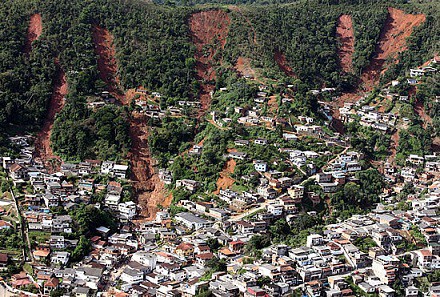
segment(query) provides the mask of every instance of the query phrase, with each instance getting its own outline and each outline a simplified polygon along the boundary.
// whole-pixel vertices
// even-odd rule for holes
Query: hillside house
[[[200,230],[198,229],[210,227],[213,223],[209,221],[199,217],[191,213],[178,213],[175,217],[176,220],[184,225],[189,229]]]
[[[254,167],[256,171],[261,172],[266,172],[267,170],[267,163],[263,161],[259,160],[256,160],[252,163],[254,163]]]
[[[200,186],[200,183],[194,180],[187,179],[183,179],[181,180],[177,180],[176,183],[176,187],[184,187],[187,191],[191,192],[195,192]]]
[[[26,174],[27,172],[26,168],[16,163],[13,163],[9,168],[10,177],[15,181],[26,178]]]

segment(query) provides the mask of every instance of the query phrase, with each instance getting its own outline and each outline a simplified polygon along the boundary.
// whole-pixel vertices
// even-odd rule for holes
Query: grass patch
[[[51,233],[49,232],[36,231],[32,231],[30,232],[29,233],[29,237],[31,241],[35,241],[39,243],[39,244],[44,243],[45,243],[50,239]]]
[[[25,270],[28,274],[33,275],[34,273],[32,266],[28,263],[25,263],[23,266],[23,270]]]

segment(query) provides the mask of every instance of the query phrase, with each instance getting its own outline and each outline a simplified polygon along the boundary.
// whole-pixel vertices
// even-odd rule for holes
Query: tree
[[[72,253],[70,258],[72,262],[76,262],[81,260],[86,256],[88,255],[91,250],[91,244],[90,240],[85,237],[86,236],[81,236],[73,252]]]
[[[221,246],[218,240],[216,239],[218,238],[214,238],[210,237],[212,238],[208,238],[206,243],[209,247],[211,251],[217,251]]]
[[[271,235],[273,240],[276,242],[281,242],[285,239],[287,235],[289,235],[291,230],[289,225],[288,224],[285,219],[278,219],[274,224],[269,227],[269,231]]]
[[[344,185],[344,196],[347,200],[346,202],[348,203],[352,203],[354,201],[356,201],[356,198],[359,194],[360,190],[360,186],[356,184],[353,182],[349,182]]]
[[[245,249],[246,253],[250,255],[251,256],[256,256],[257,251],[261,250],[261,249],[269,246],[271,242],[269,235],[255,235],[250,238],[250,239],[246,244]]]
[[[227,268],[225,259],[219,259],[215,257],[208,261],[206,266],[210,268],[210,270],[212,273],[222,271],[226,271]]]

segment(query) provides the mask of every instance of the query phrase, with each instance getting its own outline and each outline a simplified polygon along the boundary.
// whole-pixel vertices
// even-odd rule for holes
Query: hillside
[[[205,191],[216,191],[218,173],[229,166],[221,157],[233,135],[226,127],[213,132],[205,119],[214,122],[209,112],[215,110],[225,113],[236,106],[249,110],[259,85],[265,85],[273,93],[264,112],[280,122],[295,122],[298,116],[310,116],[323,123],[322,113],[318,112],[318,101],[327,101],[333,108],[333,117],[339,119],[339,109],[347,102],[355,102],[368,91],[388,82],[386,77],[403,75],[410,67],[418,66],[438,52],[438,44],[432,36],[439,36],[435,20],[439,12],[428,5],[401,5],[372,0],[368,7],[351,0],[324,6],[320,1],[298,2],[281,5],[204,7],[194,6],[172,6],[149,4],[142,1],[127,1],[122,4],[111,0],[87,2],[77,0],[43,1],[8,0],[0,9],[1,34],[0,53],[0,104],[5,107],[0,112],[0,133],[4,136],[17,131],[36,133],[37,154],[45,163],[60,160],[77,162],[87,159],[115,160],[130,164],[135,196],[143,203],[144,217],[152,217],[160,204],[168,207],[170,198],[159,179],[156,166],[165,167],[195,143],[207,137],[204,146],[213,146],[209,155],[203,154],[202,161],[191,164],[183,158],[172,165],[181,164],[182,176],[202,179],[210,175]],[[164,110],[165,120],[143,115],[137,105],[156,105],[152,112]],[[424,122],[437,123],[436,115],[428,116],[418,100],[414,110]],[[310,89],[334,88],[334,95],[311,96]],[[216,95],[221,88],[231,90],[231,94],[223,97]],[[281,97],[291,100],[291,105],[282,104]],[[427,35],[431,36],[428,47],[422,38]],[[332,125],[342,132],[341,122]],[[430,98],[425,98],[424,105],[431,106]],[[3,151],[11,149],[4,142]]]

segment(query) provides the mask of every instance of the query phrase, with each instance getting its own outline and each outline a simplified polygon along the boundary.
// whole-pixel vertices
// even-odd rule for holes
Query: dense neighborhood
[[[434,58],[426,67],[410,70],[409,77],[394,81],[378,93],[365,96],[362,100],[336,108],[324,100],[318,100],[320,119],[300,114],[295,122],[266,112],[267,104],[275,95],[268,86],[260,84],[252,105],[244,104],[211,111],[209,125],[221,131],[232,129],[256,129],[257,133],[243,133],[241,137],[229,141],[227,150],[220,153],[225,164],[233,164],[231,172],[220,172],[215,191],[206,195],[210,175],[204,180],[187,178],[176,170],[177,158],[190,158],[196,164],[206,151],[203,141],[194,143],[180,156],[167,160],[168,167],[156,168],[159,178],[174,194],[174,204],[169,208],[159,205],[152,221],[139,216],[141,209],[133,198],[129,162],[89,160],[62,164],[51,168],[34,157],[33,137],[17,135],[8,139],[18,152],[15,156],[1,156],[0,242],[0,269],[7,274],[0,282],[9,292],[29,296],[161,296],[165,297],[214,296],[325,296],[329,297],[350,296],[438,296],[440,292],[440,235],[438,210],[440,205],[440,155],[430,151],[423,155],[401,154],[374,160],[362,146],[352,145],[355,135],[335,133],[333,114],[337,111],[341,121],[389,136],[406,127],[411,120],[395,110],[411,99],[407,92],[400,92],[399,86],[417,85],[423,76],[437,71],[438,60]],[[179,116],[199,106],[192,102],[179,101],[177,106],[164,110],[150,101],[137,99],[137,112],[156,120]],[[98,109],[111,102],[105,92],[103,101],[90,102],[89,108]],[[280,104],[291,104],[293,98],[287,90],[278,100]],[[386,111],[376,105],[384,98],[396,104]],[[334,88],[310,91],[311,96],[333,94]],[[160,99],[160,93],[137,89],[138,93]],[[210,95],[220,100],[229,90],[224,88]]]

